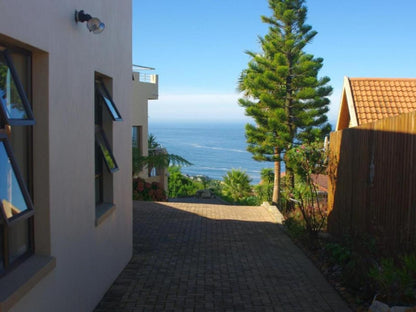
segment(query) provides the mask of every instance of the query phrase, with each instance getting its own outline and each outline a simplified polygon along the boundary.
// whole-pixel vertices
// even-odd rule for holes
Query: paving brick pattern
[[[350,311],[348,307],[313,265],[279,227],[270,212],[265,207],[248,207],[198,203],[162,203],[134,202],[134,250],[132,259],[95,309],[96,312],[122,311],[136,312],[141,311],[313,311]]]

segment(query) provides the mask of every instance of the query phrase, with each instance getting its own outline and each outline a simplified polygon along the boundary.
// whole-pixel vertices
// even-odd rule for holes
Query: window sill
[[[33,255],[22,263],[17,268],[0,279],[0,312],[4,312],[7,311],[16,303],[31,289],[50,272],[56,267],[56,259],[53,257]]]
[[[104,204],[97,205],[96,208],[96,216],[95,225],[98,226],[108,217],[112,214],[111,213],[115,210],[115,205],[111,203],[102,203]]]

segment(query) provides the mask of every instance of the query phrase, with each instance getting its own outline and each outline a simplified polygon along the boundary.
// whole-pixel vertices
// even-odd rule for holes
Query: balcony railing
[[[135,73],[137,73],[138,79],[140,82],[151,83],[155,84],[158,83],[158,76],[159,75],[150,73],[147,71],[151,71],[155,70],[155,68],[137,65],[132,64],[132,71]]]

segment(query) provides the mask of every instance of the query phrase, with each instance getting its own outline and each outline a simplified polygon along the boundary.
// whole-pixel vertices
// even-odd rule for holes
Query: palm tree
[[[153,134],[149,134],[148,141],[148,156],[139,155],[138,148],[133,146],[133,176],[138,175],[143,169],[147,167],[149,177],[153,168],[159,169],[162,168],[166,168],[172,165],[189,166],[193,164],[188,161],[179,155],[170,154],[158,143],[156,138]]]
[[[251,194],[251,188],[250,184],[251,180],[247,174],[247,173],[241,170],[237,169],[233,169],[227,172],[227,174],[223,177],[223,181],[222,192],[225,196],[231,197],[234,202],[238,202],[239,200],[248,196]]]

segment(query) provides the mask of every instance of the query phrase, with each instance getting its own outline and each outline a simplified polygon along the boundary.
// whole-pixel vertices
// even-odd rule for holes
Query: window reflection
[[[104,132],[99,127],[96,131],[96,142],[98,145],[102,156],[107,167],[110,172],[114,172],[118,170],[118,167],[114,158],[110,150],[109,143],[108,145]]]
[[[4,233],[2,228],[0,227],[0,272],[4,270],[5,269],[4,260],[3,261],[4,255]],[[0,225],[4,222],[2,220],[0,217]]]
[[[0,103],[2,106],[5,116],[8,120],[32,120],[33,118],[31,115],[30,107],[27,99],[24,93],[23,88],[18,78],[13,66],[6,56],[5,52],[0,52]]]
[[[115,104],[111,98],[102,82],[101,82],[97,84],[98,88],[99,95],[107,108],[113,120],[117,120],[118,121],[122,120],[121,116],[118,111],[115,105]]]
[[[4,144],[4,141],[0,141],[0,194],[1,206],[2,206],[4,215],[9,219],[20,214],[29,209],[27,204],[20,184],[16,177],[15,170],[12,165],[11,161]]]

